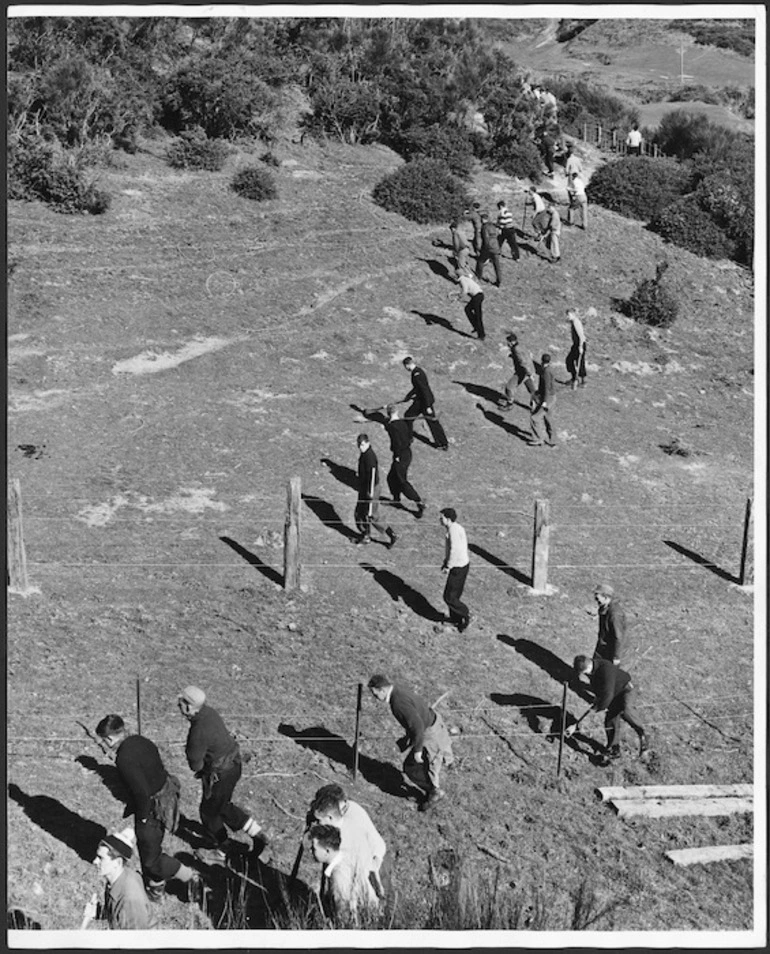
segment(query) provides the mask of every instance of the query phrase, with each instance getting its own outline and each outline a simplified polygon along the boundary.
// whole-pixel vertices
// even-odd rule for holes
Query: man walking
[[[545,211],[545,204],[535,185],[531,185],[528,192],[525,197],[525,205],[524,222],[526,222],[526,210],[527,206],[532,205],[533,209],[533,224],[536,216],[540,213]]]
[[[523,383],[530,396],[530,406],[536,391],[536,386],[534,380],[534,369],[530,360],[523,350],[515,333],[510,333],[506,338],[510,356],[513,364],[513,374],[504,385],[505,399],[499,402],[500,409],[507,410],[513,407],[514,394],[517,387]]]
[[[207,704],[205,692],[196,686],[188,686],[178,695],[178,708],[190,725],[187,738],[185,752],[189,767],[202,784],[202,797],[199,809],[200,819],[210,839],[212,861],[223,865],[226,860],[226,849],[236,847],[228,835],[227,826],[233,831],[241,831],[255,841],[262,828],[252,816],[231,801],[234,790],[242,774],[242,761],[239,744],[226,727],[218,711]],[[267,838],[262,834],[261,847],[266,846]]]
[[[147,895],[140,875],[128,865],[133,855],[135,836],[133,829],[129,827],[120,832],[107,835],[99,843],[93,863],[101,877],[106,880],[103,905],[99,905],[97,893],[92,896],[84,911],[82,929],[92,920],[106,920],[110,930],[147,930],[150,926],[150,913]]]
[[[576,312],[572,309],[567,309],[568,324],[571,334],[571,347],[566,358],[566,367],[571,377],[571,387],[574,391],[578,386],[578,377],[580,386],[586,386],[586,336],[582,322]]]
[[[371,529],[373,528],[388,538],[388,548],[392,548],[398,538],[390,527],[379,523],[380,482],[378,460],[366,433],[360,433],[357,438],[357,445],[359,450],[358,471],[358,497],[353,517],[360,537],[355,542],[359,545],[371,544]]]
[[[473,235],[472,242],[474,253],[478,258],[481,250],[482,215],[480,203],[474,200],[470,211],[466,211],[473,228]]]
[[[572,143],[568,143],[566,147],[565,158],[565,173],[568,182],[573,174],[581,175],[582,171],[582,162],[578,155],[573,150],[574,148]]]
[[[555,397],[555,381],[553,371],[551,367],[551,355],[546,353],[541,356],[541,367],[537,392],[531,405],[530,421],[532,436],[528,446],[542,446],[544,442],[540,424],[544,423],[546,435],[545,445],[554,446],[554,429],[550,417]]]
[[[476,276],[479,280],[483,280],[484,265],[487,261],[491,261],[494,269],[495,277],[493,284],[497,287],[501,286],[500,254],[501,250],[498,239],[498,230],[496,225],[489,221],[487,213],[482,213],[481,247],[476,266]]]
[[[323,913],[339,928],[358,926],[361,918],[376,911],[379,905],[379,899],[363,867],[341,847],[341,831],[334,825],[319,824],[311,827],[309,834],[313,858],[322,865],[321,883],[319,896]]]
[[[625,609],[615,596],[613,587],[606,583],[600,583],[594,591],[594,597],[598,607],[598,637],[594,653],[594,659],[603,659],[616,665],[620,665],[621,659],[627,650],[626,641],[626,631],[627,627]]]
[[[341,850],[354,859],[359,866],[366,872],[378,898],[385,897],[380,872],[387,849],[385,842],[373,823],[369,815],[361,805],[347,797],[340,785],[328,784],[318,789],[310,805],[310,813],[319,824],[333,826],[339,829],[341,837]]]
[[[161,848],[165,830],[174,831],[178,820],[180,784],[177,778],[166,771],[156,745],[141,735],[129,734],[122,718],[114,713],[104,717],[96,727],[96,733],[112,751],[116,751],[115,766],[130,796],[129,809],[134,815],[134,827],[139,855],[147,887],[147,897],[154,902],[161,902],[165,894],[165,881],[175,879],[188,883],[197,879],[197,873],[174,857],[165,854]]]
[[[468,299],[465,306],[465,314],[479,340],[484,340],[486,336],[483,321],[482,307],[484,299],[484,295],[480,286],[471,275],[470,269],[466,267],[466,270],[461,273],[456,280],[461,290],[454,295],[449,295],[459,301],[463,295],[467,295]]]
[[[417,504],[417,509],[415,515],[418,519],[423,516],[425,509],[425,503],[409,481],[408,471],[412,461],[412,455],[411,446],[413,438],[412,428],[409,422],[399,418],[396,405],[388,405],[386,409],[388,420],[385,427],[390,439],[390,446],[392,454],[392,463],[386,478],[394,503],[400,503],[402,495]]]
[[[445,508],[440,511],[440,522],[445,531],[445,557],[441,569],[448,574],[443,594],[443,598],[449,610],[449,622],[456,624],[458,632],[464,632],[468,627],[471,617],[468,607],[461,599],[469,570],[469,557],[466,531],[457,521],[457,514],[455,508]]]
[[[411,782],[427,794],[418,807],[421,812],[431,810],[446,794],[440,787],[440,772],[443,765],[451,766],[454,761],[449,734],[442,717],[403,684],[393,682],[384,675],[373,675],[367,684],[373,696],[379,701],[388,703],[393,715],[405,731],[405,736],[396,743],[402,752],[408,751],[403,766],[403,772]]]
[[[587,229],[587,197],[584,182],[577,173],[571,173],[569,177],[567,189],[569,198],[568,217],[568,223],[571,227],[573,223],[573,214],[576,209],[580,209],[581,221],[581,227],[585,232]]]
[[[628,156],[640,156],[643,139],[638,123],[634,123],[632,128],[629,132],[626,139],[627,153]]]
[[[404,415],[404,419],[410,421],[421,417],[425,419],[434,441],[434,445],[437,449],[448,451],[448,440],[443,428],[435,413],[434,406],[435,400],[425,372],[422,368],[417,366],[413,358],[410,356],[403,359],[404,368],[410,373],[412,387],[405,397],[404,402],[413,401]]]
[[[508,242],[512,259],[518,262],[520,255],[514,225],[513,216],[504,200],[500,200],[497,204],[498,209],[497,224],[499,232],[499,244],[502,256],[502,250],[505,242]]]
[[[588,681],[595,698],[594,703],[577,722],[566,729],[565,735],[569,737],[573,735],[585,718],[591,713],[605,712],[604,724],[607,737],[605,765],[620,757],[620,725],[621,719],[632,727],[638,736],[640,757],[649,747],[647,736],[634,709],[636,697],[636,691],[629,674],[612,663],[603,659],[591,659],[583,655],[575,656],[573,667],[576,675],[584,681]]]
[[[455,265],[456,275],[459,275],[464,269],[468,267],[469,245],[465,236],[460,232],[457,220],[450,222],[450,227]]]

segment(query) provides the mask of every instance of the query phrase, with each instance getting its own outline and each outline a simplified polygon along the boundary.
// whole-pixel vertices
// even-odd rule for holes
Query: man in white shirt
[[[357,926],[363,918],[376,912],[379,906],[379,900],[362,866],[351,856],[341,849],[341,834],[338,828],[328,825],[314,825],[309,832],[313,857],[323,865],[319,895],[323,911],[338,927]]]
[[[565,171],[568,181],[573,173],[582,174],[582,162],[578,155],[574,152],[572,143],[568,143],[566,147],[565,162]]]
[[[483,291],[472,275],[470,268],[466,266],[461,272],[455,282],[460,285],[460,291],[454,294],[450,293],[450,297],[458,301],[466,294],[467,300],[465,306],[465,314],[479,340],[483,341],[486,337],[483,322],[482,306],[484,299]]]
[[[328,784],[317,790],[310,807],[310,812],[319,824],[334,826],[340,830],[341,838],[341,850],[356,860],[366,872],[378,897],[382,898],[384,894],[380,871],[387,849],[385,842],[366,811],[360,804],[347,798],[341,786],[334,784]]]
[[[567,189],[569,198],[569,204],[567,216],[568,225],[573,225],[573,211],[579,208],[581,211],[581,227],[585,232],[587,229],[587,199],[585,185],[583,181],[577,173],[572,173],[569,177]]]
[[[628,134],[626,142],[627,148],[627,154],[630,156],[639,156],[641,153],[641,149],[643,138],[638,126],[638,123],[634,123],[632,130]]]
[[[529,191],[525,196],[525,210],[524,223],[526,223],[526,206],[533,205],[533,219],[541,212],[545,211],[545,203],[537,190],[536,186],[532,185],[529,187]]]
[[[458,632],[465,632],[470,622],[470,613],[468,607],[461,599],[469,570],[469,557],[466,531],[457,521],[457,514],[454,508],[449,507],[440,510],[440,521],[445,530],[446,536],[445,558],[442,567],[442,572],[446,572],[448,576],[443,595],[444,600],[449,610],[449,621],[456,624]]]

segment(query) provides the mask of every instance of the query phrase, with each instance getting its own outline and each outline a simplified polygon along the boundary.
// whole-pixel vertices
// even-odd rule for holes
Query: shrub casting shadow
[[[41,924],[33,919],[22,910],[18,908],[10,908],[7,913],[7,930],[41,930]]]
[[[667,540],[663,540],[665,544],[676,552],[691,560],[695,563],[709,570],[720,578],[728,582],[739,584],[741,580],[736,576],[721,568],[701,555],[673,541]]]
[[[129,801],[129,794],[114,764],[106,764],[98,762],[95,758],[89,755],[80,755],[74,760],[86,769],[98,775],[104,785],[117,801],[127,805]]]
[[[457,328],[445,317],[430,313],[413,310],[410,312],[422,318],[428,326],[436,324],[460,336],[473,339],[474,336]]]
[[[586,701],[593,701],[593,695],[587,687],[576,678],[572,668],[547,648],[542,647],[535,642],[522,638],[517,639],[506,634],[500,634],[496,637],[502,642],[512,647],[519,653],[539,667],[560,684],[567,682],[570,689]]]
[[[80,858],[91,863],[95,856],[99,841],[108,833],[102,825],[85,818],[65,807],[61,802],[47,795],[27,795],[15,784],[11,783],[8,787],[9,797],[19,804],[29,819],[36,825],[49,833],[77,853]]]
[[[312,495],[302,494],[302,500],[319,520],[326,526],[331,529],[335,530],[347,539],[353,540],[358,538],[358,534],[353,530],[345,525],[341,519],[334,506],[330,503],[322,499]]]
[[[432,272],[434,274],[454,284],[454,277],[450,272],[448,266],[444,263],[434,259],[429,259],[421,258],[418,260],[426,263]]]
[[[243,547],[235,541],[228,537],[222,535],[219,539],[230,547],[248,563],[253,566],[264,576],[273,583],[283,586],[284,582],[284,575],[267,564],[259,557]]]
[[[528,586],[532,586],[532,581],[531,576],[527,575],[516,569],[477,544],[468,544],[469,550],[473,552],[489,563],[498,568],[504,573],[521,583]]]
[[[394,602],[403,601],[406,606],[416,614],[431,622],[441,622],[445,620],[445,615],[434,607],[422,594],[409,585],[401,578],[388,570],[380,569],[368,563],[360,563],[361,567],[373,576],[374,580],[385,590]]]
[[[530,432],[522,429],[516,425],[505,420],[500,414],[489,411],[481,404],[477,403],[476,407],[481,411],[486,419],[500,428],[523,441],[528,443],[531,437]]]
[[[351,468],[337,463],[325,457],[320,460],[329,470],[332,475],[337,481],[350,488],[357,491],[358,487],[358,483],[357,472]]]
[[[498,404],[499,401],[504,399],[504,394],[500,391],[483,385],[479,385],[474,383],[457,380],[453,380],[453,383],[460,385],[469,393],[482,398],[494,404]]]
[[[354,763],[354,748],[344,739],[324,727],[316,726],[300,730],[282,722],[277,729],[280,733],[292,739],[303,747],[319,753],[352,771]],[[359,770],[364,779],[379,788],[382,792],[399,797],[409,798],[414,792],[405,784],[401,771],[391,764],[380,761],[359,753]]]

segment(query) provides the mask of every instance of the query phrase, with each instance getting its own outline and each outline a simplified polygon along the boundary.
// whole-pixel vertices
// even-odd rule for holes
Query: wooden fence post
[[[582,139],[583,141],[587,141],[587,127],[586,123],[582,123]]]
[[[357,779],[359,759],[359,740],[360,718],[362,706],[363,683],[359,683],[357,689],[356,713],[355,728],[354,749],[353,782]]]
[[[141,698],[140,679],[136,678],[136,699],[137,721],[137,734],[141,735]]]
[[[557,765],[557,778],[560,776],[562,760],[562,754],[563,750],[566,726],[566,704],[568,683],[565,681],[563,684],[563,694],[561,710],[560,729],[560,735]]]
[[[549,501],[537,499],[535,504],[532,565],[532,589],[537,592],[547,592],[548,559],[550,526],[549,515]]]
[[[27,576],[26,555],[23,534],[22,508],[20,480],[15,478],[8,484],[7,507],[7,554],[8,562],[7,581],[10,592],[25,596],[32,592],[36,592],[36,588],[30,587]]]
[[[300,513],[301,491],[301,477],[292,477],[287,486],[287,505],[284,532],[284,590],[289,593],[294,591],[300,586]]]
[[[602,129],[601,125],[597,125],[597,144],[601,146],[602,138]]]
[[[753,584],[753,560],[750,553],[750,543],[753,531],[752,498],[748,497],[746,503],[743,537],[741,551],[740,567],[738,581],[740,586],[749,585]]]
[[[617,132],[614,128],[612,131],[612,150],[617,152],[618,147],[617,136]]]

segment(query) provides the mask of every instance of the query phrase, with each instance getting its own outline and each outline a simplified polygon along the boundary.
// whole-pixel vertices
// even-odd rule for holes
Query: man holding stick
[[[504,399],[499,402],[499,407],[504,410],[510,410],[513,406],[513,401],[516,388],[523,383],[530,397],[530,405],[537,389],[534,380],[534,369],[530,359],[523,350],[515,333],[511,332],[507,335],[506,340],[513,365],[513,374],[504,385]]]
[[[373,528],[388,538],[387,548],[392,548],[397,540],[397,536],[390,526],[383,525],[379,521],[380,481],[378,459],[370,444],[368,434],[362,432],[357,438],[359,457],[357,473],[358,479],[358,497],[353,517],[360,535],[354,542],[358,545],[367,545],[371,543],[371,529]]]
[[[629,674],[612,663],[606,660],[579,655],[574,658],[573,667],[578,679],[589,682],[595,698],[593,705],[583,714],[578,721],[565,730],[565,737],[571,737],[589,714],[605,712],[604,724],[607,737],[604,765],[620,757],[620,721],[625,721],[633,728],[639,738],[639,757],[649,749],[648,739],[635,711],[636,691]]]
[[[412,485],[408,477],[408,471],[412,461],[411,445],[413,440],[413,432],[410,423],[398,417],[397,407],[391,404],[386,407],[386,412],[388,419],[385,427],[389,436],[392,455],[392,463],[386,479],[394,502],[399,504],[402,495],[417,504],[415,515],[418,519],[424,515],[426,504]]]
[[[429,384],[427,375],[423,368],[419,367],[410,355],[403,360],[403,365],[410,374],[412,387],[405,397],[404,403],[412,399],[412,403],[405,413],[404,419],[410,421],[421,417],[425,419],[437,449],[448,451],[449,447],[447,437],[443,428],[436,415],[434,407],[435,399]]]

